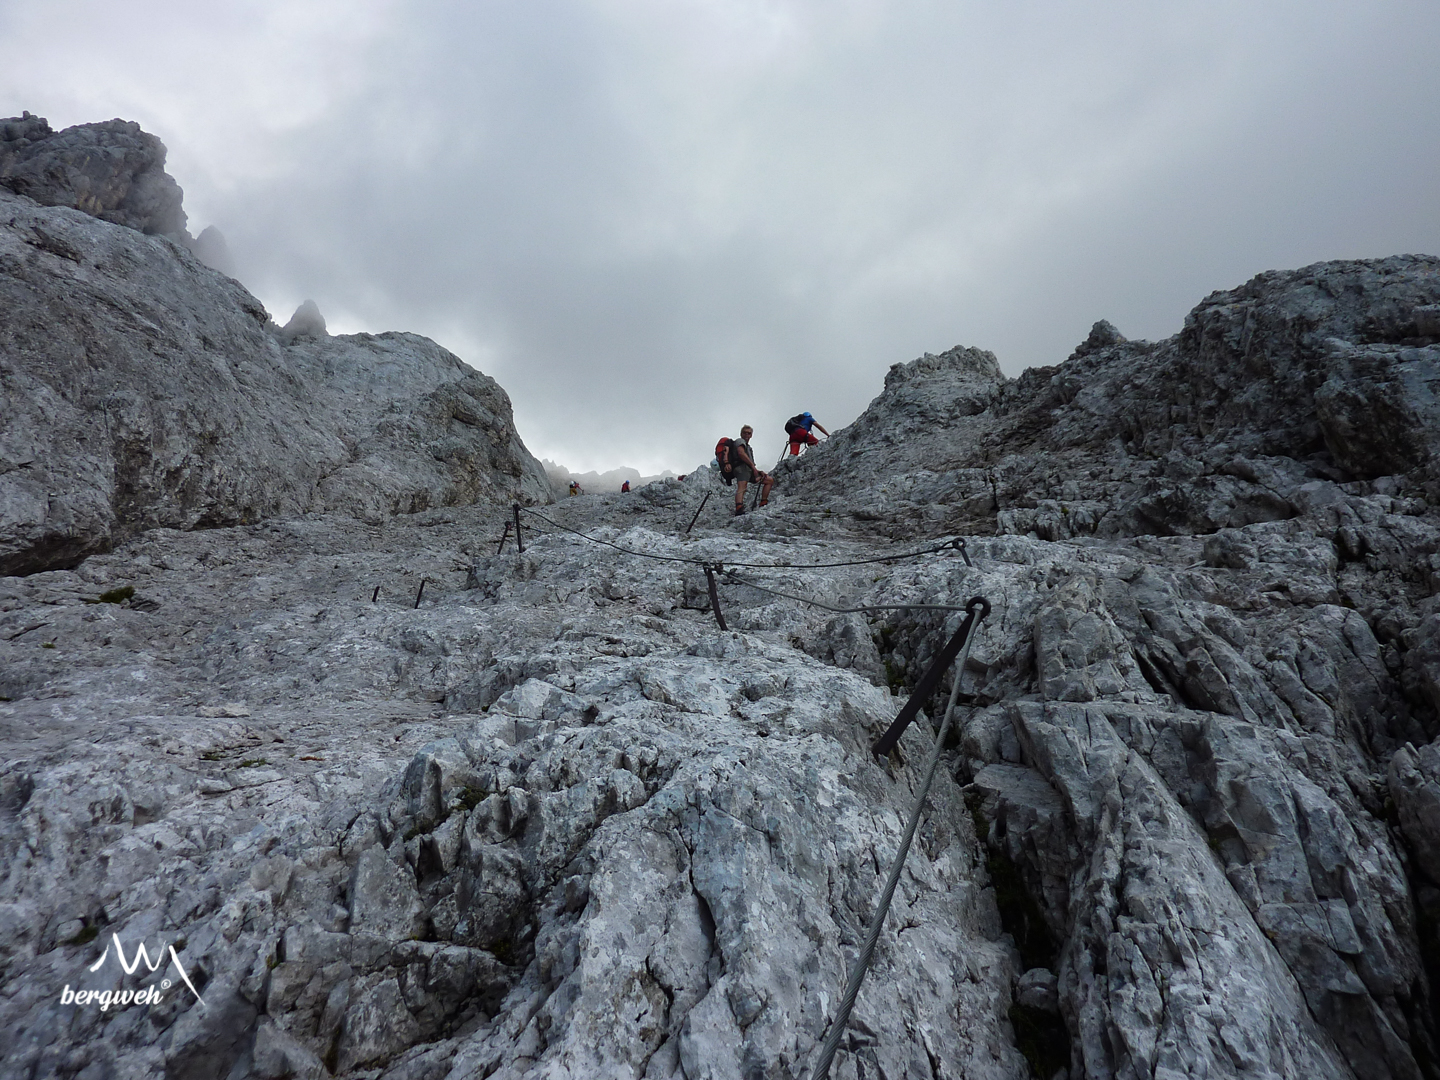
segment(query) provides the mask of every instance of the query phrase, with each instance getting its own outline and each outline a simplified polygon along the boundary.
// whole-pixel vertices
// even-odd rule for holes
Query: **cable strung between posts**
[[[706,565],[705,560],[674,556],[661,555],[634,550],[597,537],[593,537],[578,530],[564,525],[528,508],[521,507],[523,512],[537,518],[558,529],[571,533],[588,541],[606,546],[630,555],[662,561],[676,562],[702,566]]]
[[[813,599],[785,592],[757,584],[732,573],[724,564],[709,564],[729,581],[756,589],[766,593],[839,614],[860,613],[876,611],[905,610],[925,610],[951,612],[968,611],[969,607],[963,607],[946,605],[912,604],[868,605],[850,608],[834,607]]]
[[[811,1080],[827,1080],[832,1062],[847,1026],[849,1017],[870,962],[919,821],[920,815],[935,773],[957,700],[963,672],[979,623],[990,613],[990,603],[982,597],[974,597],[967,604],[969,630],[954,678],[943,722],[934,744],[925,775],[863,946],[852,967],[839,1008],[824,1042]]]
[[[958,550],[969,565],[969,559],[964,538],[956,538],[928,548],[900,554],[836,562],[800,564],[784,563],[757,564],[753,563],[728,563],[728,565],[751,569],[806,569],[831,568],[878,563],[885,563],[953,550]],[[606,546],[630,555],[657,560],[684,563],[703,567],[714,564],[713,560],[657,554],[635,550],[588,534],[557,522],[529,508],[521,507],[522,511],[543,521],[558,529],[571,533],[589,541]]]
[[[859,565],[885,563],[954,550],[959,551],[968,565],[972,565],[969,559],[964,538],[955,538],[929,548],[900,554],[834,562],[797,564],[791,563],[770,563],[766,564],[744,563],[728,563],[731,565],[748,569],[803,569],[832,568]]]

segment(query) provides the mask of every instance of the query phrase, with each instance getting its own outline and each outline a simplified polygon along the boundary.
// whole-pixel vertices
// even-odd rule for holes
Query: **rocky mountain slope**
[[[870,512],[906,527],[917,517],[973,531],[1035,532],[1042,538],[1192,535],[1293,517],[1306,499],[1298,490],[1313,481],[1349,482],[1401,476],[1414,497],[1440,500],[1440,382],[1435,371],[1440,329],[1440,257],[1406,256],[1380,260],[1325,263],[1295,271],[1264,273],[1236,290],[1214,293],[1193,310],[1179,335],[1158,343],[1128,341],[1102,321],[1062,366],[1030,369],[1016,380],[1005,380],[992,354],[964,347],[891,368],[884,392],[857,421],[803,462],[805,491],[837,495],[863,487]]]
[[[1195,1001],[1243,997],[1273,959],[1206,961],[1202,946],[1266,937],[1345,1067],[1362,1077],[1435,1075],[1439,884],[1433,856],[1437,800],[1434,739],[1440,702],[1440,400],[1440,259],[1407,257],[1267,274],[1197,306],[1176,339],[1130,343],[1103,322],[1065,364],[1005,381],[991,355],[967,348],[897,366],[864,417],[784,473],[795,519],[845,500],[852,518],[895,536],[945,527],[1039,542],[1032,586],[1006,598],[1013,616],[1024,613],[1013,662],[987,671],[960,768],[996,846],[1019,868],[1057,943],[1062,1007],[1086,1075],[1195,1073],[1204,1057],[1175,1026],[1195,1025]],[[1276,1058],[1274,1035],[1231,1036],[1212,1030],[1231,1058],[1225,1074],[1295,1069]]]
[[[268,520],[179,529],[154,516],[72,566],[0,581],[0,1077],[806,1077],[869,918],[934,735],[922,721],[884,761],[868,753],[960,616],[925,610],[838,614],[777,593],[831,606],[992,601],[964,673],[961,719],[836,1063],[843,1077],[1439,1077],[1440,872],[1440,524],[1434,458],[1437,260],[1412,258],[1312,266],[1211,296],[1169,342],[1128,342],[1103,323],[1066,363],[1005,381],[989,354],[963,348],[895,368],[862,420],[784,469],[772,506],[736,519],[714,471],[527,513],[524,553],[498,548],[509,509],[497,500],[356,519],[353,492],[389,491],[384,448],[352,462],[340,503],[292,478]],[[299,338],[274,352],[297,383],[352,386],[329,404],[335,423],[364,428],[392,384],[383,360],[421,348],[414,341]],[[781,565],[894,556],[960,532],[968,550],[817,570]],[[153,987],[162,1001],[102,1008],[73,994]],[[700,563],[730,565],[718,590],[728,630],[718,629]],[[153,974],[116,965],[115,941],[165,959]],[[111,319],[106,304],[74,301],[66,320]],[[107,340],[158,341],[154,319]],[[201,274],[182,252],[163,256],[179,279]],[[68,210],[47,210],[76,227],[109,229]]]
[[[9,137],[17,127],[49,126],[33,118],[0,126],[0,332],[0,574],[66,567],[148,527],[197,528],[313,511],[342,510],[366,518],[484,499],[550,501],[544,471],[518,438],[504,390],[431,341],[407,334],[340,336],[278,334],[261,306],[239,283],[199,263],[180,242],[140,232],[156,223],[131,211],[137,194],[164,186],[163,146],[118,121],[31,140]],[[94,178],[97,157],[107,164],[106,185]],[[38,206],[29,193],[59,206]],[[60,196],[74,182],[69,204]]]
[[[522,555],[493,553],[503,514],[470,508],[426,512],[360,528],[338,515],[196,532],[156,530],[69,570],[7,579],[0,617],[9,702],[4,705],[4,1022],[12,1040],[0,1076],[376,1075],[685,1076],[795,1073],[821,1034],[907,807],[926,733],[916,728],[893,763],[870,762],[865,746],[892,716],[896,699],[834,657],[879,667],[869,635],[784,604],[733,598],[730,633],[720,633],[686,567],[626,557],[543,526]],[[1024,1076],[1006,1018],[1017,970],[958,786],[943,778],[896,908],[899,916],[859,1013],[850,1052],[896,1076],[927,1073],[933,1060],[971,1075]],[[554,510],[572,524],[613,516],[634,523],[605,535],[644,548],[723,556],[760,547],[716,530],[686,546],[677,539],[697,492],[670,480],[630,496],[582,497]],[[107,1012],[62,1004],[63,988],[135,985],[117,966],[87,971],[112,935],[161,947],[176,938],[205,1005],[177,983],[160,1007]],[[862,540],[773,545],[789,558],[869,550]],[[137,591],[121,604],[85,602],[126,584]]]

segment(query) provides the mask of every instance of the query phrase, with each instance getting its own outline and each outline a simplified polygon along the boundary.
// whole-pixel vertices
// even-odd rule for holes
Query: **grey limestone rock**
[[[1016,1002],[1024,1006],[1048,1012],[1058,1012],[1057,977],[1045,968],[1034,968],[1025,972],[1016,983]]]
[[[1432,743],[1417,750],[1408,745],[1397,751],[1390,763],[1388,779],[1389,792],[1395,803],[1402,829],[1420,868],[1432,884],[1440,885],[1440,743]]]
[[[1324,263],[1294,271],[1264,273],[1238,289],[1214,294],[1191,311],[1180,334],[1159,343],[1128,341],[1103,322],[1063,365],[1029,370],[1013,381],[989,375],[963,349],[897,366],[860,421],[781,470],[781,484],[814,495],[867,489],[863,515],[896,531],[918,520],[933,528],[1028,533],[1053,541],[1082,536],[1191,535],[1291,518],[1304,509],[1306,483],[1346,483],[1392,477],[1432,501],[1440,497],[1437,397],[1440,349],[1421,329],[1440,296],[1440,258],[1405,256],[1378,260]]]
[[[280,341],[288,345],[303,337],[322,338],[328,337],[325,321],[315,300],[306,299],[297,309],[291,318],[279,332]]]
[[[224,235],[213,225],[209,225],[200,232],[188,246],[199,261],[231,278],[236,276],[235,263]]]
[[[324,509],[344,510],[367,519],[484,499],[549,501],[546,478],[515,432],[508,398],[499,386],[429,340],[405,334],[297,337],[286,347],[266,333],[267,314],[238,283],[203,266],[176,244],[62,209],[42,208],[0,190],[0,380],[5,388],[0,436],[0,573],[24,573],[69,565],[147,527],[196,528]]]
[[[1083,356],[1099,350],[1123,343],[1127,340],[1109,320],[1099,320],[1092,327],[1085,341],[1078,346],[1072,356]]]
[[[20,117],[0,119],[0,186],[44,205],[70,207],[105,220],[147,233],[184,237],[186,220],[180,187],[164,170],[166,149],[161,141],[131,121],[115,120],[74,126],[55,133],[44,119],[25,113]]]
[[[616,560],[565,533],[532,539],[523,560],[495,559],[482,591],[446,574],[455,543],[496,534],[501,514],[480,505],[400,518],[362,533],[415,552],[434,583],[419,610],[389,585],[372,604],[370,578],[394,569],[338,515],[197,532],[157,531],[71,570],[13,578],[3,617],[5,660],[24,662],[25,635],[10,639],[38,604],[66,614],[45,626],[65,660],[0,707],[10,746],[0,821],[6,848],[4,964],[26,990],[0,1006],[17,1039],[2,1076],[61,1074],[77,1060],[48,1036],[56,1025],[94,1022],[57,1002],[96,956],[88,925],[156,945],[183,937],[185,963],[206,973],[205,1011],[179,997],[151,1025],[112,1027],[86,1059],[120,1077],[174,1069],[313,1075],[316,1061],[343,1075],[520,1075],[561,1065],[578,1076],[803,1075],[834,1008],[933,736],[916,726],[892,763],[871,761],[865,748],[895,713],[896,699],[856,673],[805,655],[791,640],[830,621],[793,612],[779,632],[757,598],[732,597],[734,621],[756,629],[720,634],[710,613],[685,609],[682,576],[668,565],[621,558],[629,589],[618,600],[600,574]],[[1025,1075],[1005,1014],[1019,966],[1002,932],[957,784],[942,776],[841,1056],[846,1068],[922,1077],[937,1059],[982,1078]],[[118,753],[39,719],[50,700],[123,673],[136,686]],[[447,713],[433,699],[512,658],[522,659],[484,712]],[[166,597],[160,611],[85,602],[103,574],[141,575],[161,575],[139,591]],[[676,543],[666,507],[614,537],[624,546],[659,549]],[[753,541],[710,529],[698,542],[717,557],[758,550]],[[608,515],[625,498],[617,494],[553,512]],[[99,690],[92,720],[96,734],[115,720],[113,696]],[[757,548],[814,561],[831,542]],[[201,687],[202,703],[171,710],[183,686]],[[153,642],[140,651],[107,652],[127,634]]]
[[[1062,1004],[1073,1027],[1086,1076],[1235,1075],[1251,1070],[1266,1075],[1348,1076],[1350,1069],[1314,1023],[1294,978],[1223,877],[1195,825],[1151,766],[1124,743],[1103,707],[1058,703],[1017,705],[1012,719],[1045,778],[1058,789],[1076,833],[1069,841],[1070,934],[1059,961]],[[1220,1007],[1202,1011],[1195,1006],[1207,1001]]]

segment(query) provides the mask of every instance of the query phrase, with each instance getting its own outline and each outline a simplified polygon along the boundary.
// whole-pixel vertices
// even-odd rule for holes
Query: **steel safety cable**
[[[948,551],[958,551],[970,563],[964,538],[954,538],[930,547],[909,552],[853,560],[819,563],[769,563],[763,564],[727,561],[726,565],[749,569],[817,569],[893,562]],[[558,522],[532,509],[523,507],[520,511],[565,532],[634,556],[662,561],[679,562],[702,567],[714,564],[714,560],[658,554],[636,550],[589,534]]]
[[[733,574],[728,568],[728,564],[713,564],[708,564],[730,582],[748,587],[783,598],[839,614],[859,613],[898,610],[910,610],[955,612],[968,611],[969,607],[948,605],[918,604],[886,604],[851,607],[835,607],[813,599],[764,586]]]
[[[850,566],[885,563],[952,551],[959,551],[969,565],[966,541],[962,538],[954,538],[928,548],[897,554],[850,560],[820,563],[770,563],[764,564],[733,562],[727,564],[745,569],[805,569],[836,568]]]
[[[655,560],[681,563],[702,566],[706,565],[705,560],[675,556],[662,555],[634,550],[601,538],[591,536],[581,531],[562,524],[528,508],[522,507],[520,511],[567,533],[571,533],[590,542],[606,546],[630,555]]]
[[[822,1046],[811,1080],[827,1080],[834,1057],[848,1024],[848,1020],[872,957],[913,839],[939,760],[951,722],[968,656],[980,623],[989,614],[990,606],[981,596],[967,602],[966,610],[970,612],[968,630],[958,665],[954,670],[952,688],[941,727],[935,738],[934,746],[904,834],[893,862],[865,941],[851,969],[840,1005]]]

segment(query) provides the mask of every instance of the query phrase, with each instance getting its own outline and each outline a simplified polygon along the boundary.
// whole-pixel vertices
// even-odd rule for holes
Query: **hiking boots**
[[[742,516],[746,512],[743,504],[735,504],[734,516]]]

